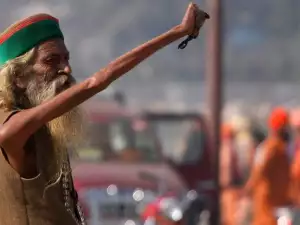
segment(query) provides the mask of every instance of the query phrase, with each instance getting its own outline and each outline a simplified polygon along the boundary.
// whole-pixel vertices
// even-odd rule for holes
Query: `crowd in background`
[[[221,205],[222,215],[222,224],[227,225],[237,224],[270,225],[277,224],[274,215],[274,210],[277,208],[291,205],[295,206],[299,205],[300,177],[300,112],[298,109],[288,110],[282,107],[277,107],[270,112],[266,121],[259,126],[248,118],[239,116],[232,119],[228,119],[222,124],[220,162]]]

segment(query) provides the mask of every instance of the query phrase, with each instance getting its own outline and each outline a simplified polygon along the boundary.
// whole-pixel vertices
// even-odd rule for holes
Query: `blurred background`
[[[205,74],[209,51],[206,51],[208,26],[204,26],[198,40],[191,42],[185,50],[177,50],[177,43],[170,45],[114,83],[106,90],[83,105],[87,116],[88,134],[85,142],[73,156],[74,170],[74,181],[80,196],[85,214],[90,224],[117,224],[136,225],[150,216],[154,218],[152,202],[160,196],[175,196],[180,203],[166,203],[169,207],[160,219],[165,224],[178,223],[187,211],[190,224],[216,224],[213,215],[218,207],[218,186],[215,182],[213,159],[208,139],[207,111],[207,94],[208,85]],[[223,105],[221,126],[228,123],[235,132],[239,170],[242,174],[236,182],[235,186],[242,186],[249,176],[256,147],[267,135],[266,119],[274,106],[281,105],[294,112],[296,117],[299,103],[300,45],[300,0],[283,1],[279,0],[228,0],[222,2],[222,27],[223,61],[222,65],[223,85]],[[63,0],[0,0],[0,29],[2,30],[17,20],[33,14],[42,12],[49,13],[59,18],[67,46],[71,53],[71,64],[76,78],[80,81],[86,78],[115,58],[172,27],[180,22],[189,1],[181,0]],[[221,224],[248,224],[251,220],[251,201],[243,199],[238,199],[241,209],[232,220]],[[208,9],[205,1],[195,0],[201,9]],[[189,202],[188,206],[177,207],[184,201]]]
[[[299,63],[297,59],[300,53],[299,36],[299,1],[295,0],[286,1],[274,0],[254,1],[238,0],[228,0],[223,3],[223,31],[224,55],[225,97],[227,104],[235,102],[247,102],[247,104],[297,104]],[[109,62],[116,57],[149,39],[165,31],[179,22],[189,1],[181,0],[148,1],[144,0],[107,1],[51,0],[20,0],[16,1],[1,0],[0,28],[4,29],[12,22],[36,12],[48,12],[60,18],[62,28],[66,37],[66,42],[72,54],[71,58],[75,76],[80,80],[85,78],[95,71]],[[111,89],[123,91],[126,95],[129,107],[144,108],[153,105],[159,104],[188,109],[195,108],[200,109],[203,102],[205,54],[204,47],[204,37],[207,27],[202,30],[202,36],[186,51],[178,51],[176,45],[169,46],[131,72],[125,77],[117,81],[112,85]],[[205,2],[198,0],[196,2],[205,9]]]

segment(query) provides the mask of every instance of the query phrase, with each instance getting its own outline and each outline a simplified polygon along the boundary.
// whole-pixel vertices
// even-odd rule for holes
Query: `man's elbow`
[[[12,149],[18,149],[23,148],[22,142],[22,135],[13,135],[11,131],[5,127],[2,127],[0,130],[0,145],[1,149],[6,151]]]
[[[35,113],[34,109],[29,109],[17,113],[11,118],[1,127],[0,132],[0,139],[1,143],[5,143],[9,145],[13,142],[13,145],[20,145],[20,147],[24,147],[23,146],[27,141],[30,136],[37,130],[39,126],[39,122],[38,118],[39,118]]]
[[[1,128],[0,131],[0,147],[3,148],[4,148],[5,145],[6,147],[8,140],[7,135],[5,129]]]

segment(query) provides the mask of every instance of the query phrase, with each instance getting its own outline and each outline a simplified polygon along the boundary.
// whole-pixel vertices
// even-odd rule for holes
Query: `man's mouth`
[[[71,82],[70,78],[66,77],[68,78],[63,77],[55,81],[55,84],[56,88],[55,86],[56,93],[59,93],[71,87],[72,86],[72,82]]]
[[[67,88],[71,87],[71,82],[72,81],[69,80],[65,81],[62,85],[62,86]]]

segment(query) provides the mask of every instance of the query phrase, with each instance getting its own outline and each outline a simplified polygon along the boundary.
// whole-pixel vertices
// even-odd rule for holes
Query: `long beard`
[[[60,154],[66,153],[67,150],[71,151],[75,150],[83,142],[84,138],[85,130],[83,126],[83,114],[79,107],[76,107],[61,116],[47,123],[47,126],[52,137],[54,146],[56,151]],[[26,93],[31,106],[36,106],[56,96],[59,92],[63,91],[62,84],[67,80],[66,76],[60,76],[59,78],[52,82],[48,84],[37,85],[35,80],[29,83]]]
[[[51,135],[54,141],[55,147],[60,150],[66,149],[71,150],[75,150],[83,141],[84,131],[82,119],[82,113],[80,109],[76,107],[70,111],[55,119],[49,122],[48,123],[47,125],[49,129]]]

